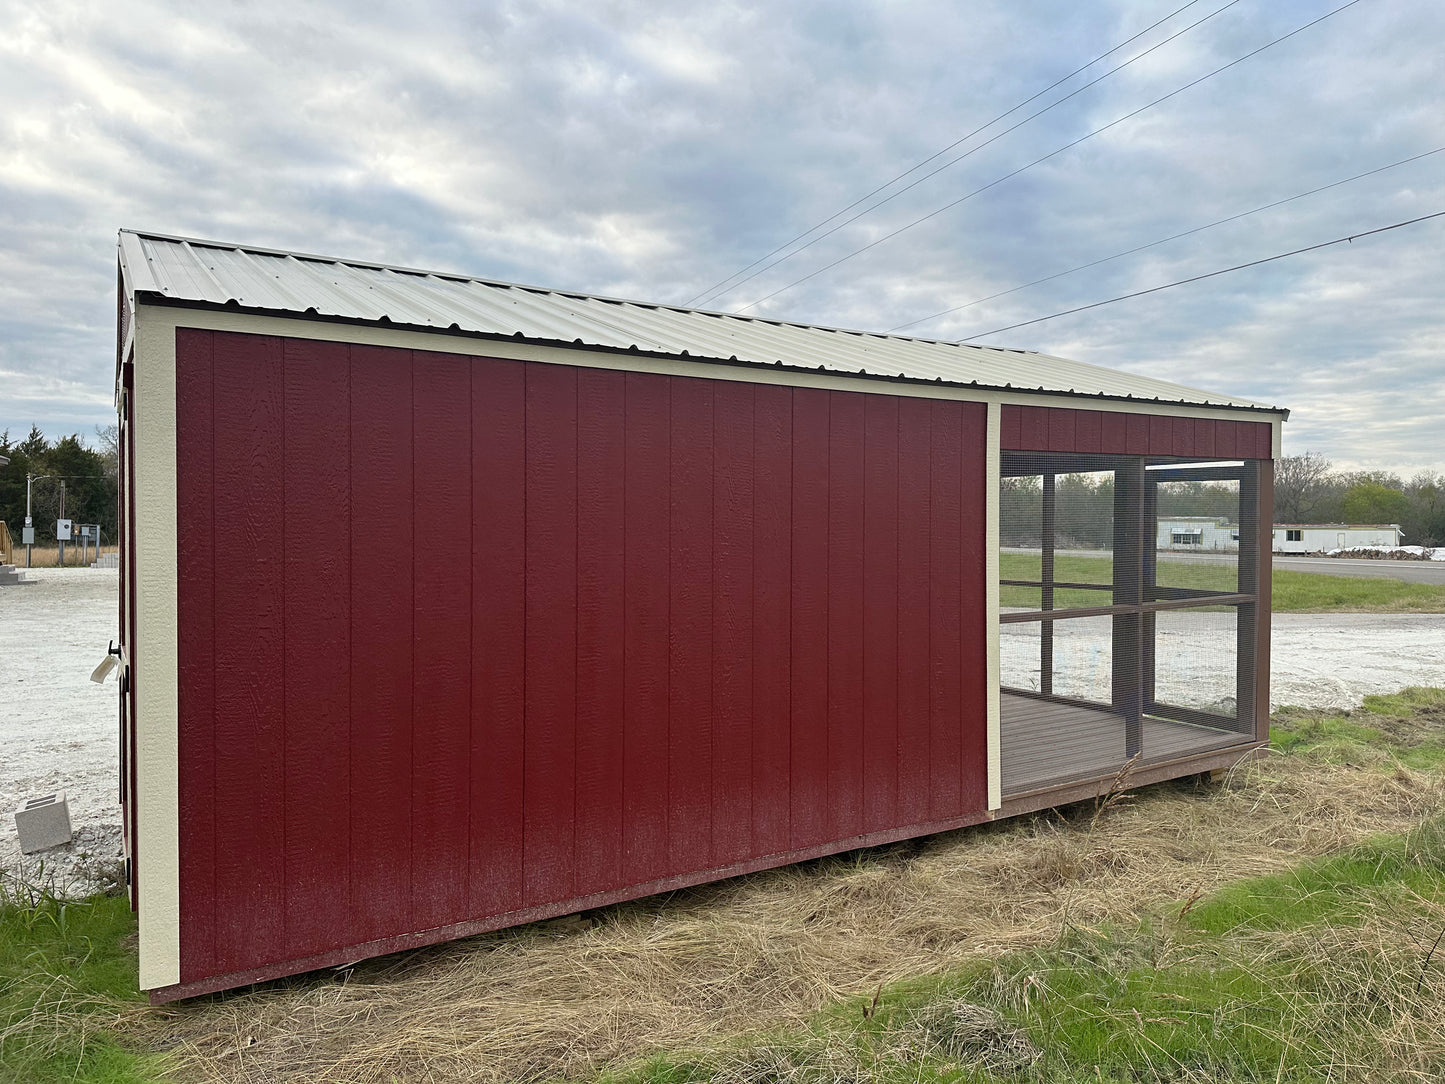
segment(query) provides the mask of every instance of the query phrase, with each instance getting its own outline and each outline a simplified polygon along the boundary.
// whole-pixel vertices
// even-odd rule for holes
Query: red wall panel
[[[178,341],[181,653],[182,983],[195,984],[396,946],[425,931],[507,925],[509,913],[555,913],[691,878],[985,816],[983,640],[985,407],[977,404],[684,378],[222,333],[184,332]]]
[[[471,526],[472,688],[486,693],[472,696],[469,756],[471,789],[469,808],[470,840],[468,880],[470,908],[478,914],[500,913],[521,907],[523,856],[523,775],[525,720],[525,591],[526,577],[525,366],[519,362],[497,360],[472,366],[470,391],[472,511]]]
[[[670,455],[668,698],[668,852],[670,869],[703,868],[709,865],[712,831],[712,541],[712,427],[713,387],[711,381],[670,381]]]
[[[620,371],[578,370],[577,518],[577,597],[576,818],[575,856],[578,893],[597,892],[622,882],[625,685],[624,680],[624,567],[625,377]]]
[[[215,965],[221,972],[284,958],[286,799],[284,788],[285,661],[284,575],[273,555],[284,551],[284,455],[276,452],[283,435],[283,369],[281,340],[221,338],[213,342],[213,526],[218,555],[213,585],[214,687],[212,803],[214,807]]]
[[[754,386],[753,464],[752,615],[752,845],[756,855],[781,854],[791,847],[791,732],[792,638],[790,585],[792,581],[792,389],[760,384]]]
[[[412,482],[413,545],[413,714],[411,825],[413,866],[411,912],[418,928],[430,928],[466,918],[468,878],[457,874],[468,867],[469,838],[472,611],[470,593],[456,589],[468,556],[472,490],[469,455],[471,440],[470,362],[454,355],[418,351],[414,353],[411,409],[414,446]]]
[[[331,918],[334,907],[349,908],[350,841],[347,820],[338,816],[315,816],[317,811],[345,810],[350,800],[350,553],[341,543],[350,536],[349,417],[335,405],[347,401],[349,378],[347,348],[338,344],[283,339],[283,462],[305,462],[308,470],[285,476],[281,550],[285,640],[283,773],[285,802],[285,945],[288,955],[306,955],[345,944],[345,930]],[[305,720],[305,726],[290,725],[291,720]]]
[[[754,664],[753,647],[754,592],[753,573],[754,513],[753,470],[754,385],[719,382],[713,386],[712,527],[712,646],[711,701],[712,708],[711,851],[714,865],[738,862],[752,855],[753,693]]]
[[[828,802],[827,837],[838,839],[862,833],[863,826],[864,768],[864,694],[863,677],[865,628],[864,583],[865,408],[862,395],[830,395],[828,466],[828,628],[827,641]]]
[[[350,934],[363,939],[378,939],[411,929],[411,847],[414,585],[411,562],[415,543],[411,497],[413,476],[412,381],[410,354],[367,347],[350,347],[349,438],[350,488],[355,520],[350,536],[350,683],[353,708],[350,719],[350,798],[349,809],[351,885]],[[300,461],[286,464],[301,473],[308,469]]]
[[[986,407],[965,403],[961,436],[962,468],[960,501],[963,527],[960,542],[960,625],[967,628],[968,615],[986,611],[987,553],[982,545],[970,545],[968,525],[983,522],[986,515],[988,494],[986,483],[980,472],[970,469],[971,464],[984,462],[987,454]],[[983,716],[964,708],[959,717],[962,766],[958,809],[963,810],[987,806],[987,779],[985,774],[967,770],[968,765],[987,762],[987,726]],[[959,641],[959,705],[971,705],[985,700],[988,692],[986,645],[981,637],[965,635]]]
[[[863,397],[865,416],[865,468],[863,506],[863,570],[864,607],[862,685],[864,779],[863,824],[865,831],[877,831],[898,822],[899,570],[899,465],[898,461],[899,403],[895,397],[872,395]]]
[[[577,370],[559,366],[528,366],[526,370],[526,470],[527,478],[526,551],[524,811],[524,906],[573,895],[575,868],[577,561]]]
[[[906,824],[929,820],[931,803],[930,792],[931,736],[930,713],[930,582],[931,402],[924,399],[900,398],[898,438],[898,667],[897,690],[898,732],[898,819]]]
[[[962,499],[962,422],[960,404],[934,400],[931,405],[929,625],[930,818],[942,819],[957,811],[961,797],[962,741],[960,730],[961,680],[959,661],[961,651]]]
[[[829,393],[813,389],[796,389],[793,393],[792,495],[791,688],[790,726],[791,742],[791,846],[796,849],[819,843],[827,837],[829,748],[828,743],[828,485]]]
[[[1272,429],[1269,423],[1049,407],[1004,405],[1001,412],[1001,445],[1004,450],[1158,455],[1228,459],[1271,459]]]
[[[627,883],[640,883],[663,877],[668,871],[669,567],[671,400],[669,384],[638,374],[627,374],[624,516],[624,878]]]

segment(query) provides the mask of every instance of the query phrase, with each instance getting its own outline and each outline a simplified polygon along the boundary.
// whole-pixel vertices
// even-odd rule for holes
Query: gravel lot
[[[33,882],[54,879],[55,886],[87,888],[104,880],[103,864],[119,860],[120,836],[117,783],[118,687],[114,675],[101,685],[90,682],[89,674],[105,656],[110,640],[118,636],[118,571],[81,568],[27,570],[24,583],[0,587],[0,816],[0,868],[16,869]],[[66,791],[75,839],[69,846],[22,858],[12,814],[24,801],[59,790]]]
[[[113,677],[101,686],[88,681],[118,629],[118,573],[112,570],[36,569],[27,574],[28,583],[0,589],[0,866],[35,880],[53,878],[57,888],[79,891],[103,882],[106,864],[119,856],[120,836],[116,778],[117,688]],[[1276,614],[1273,627],[1272,706],[1353,707],[1367,694],[1391,692],[1410,684],[1445,685],[1445,615],[1348,615]],[[1218,681],[1219,664],[1231,658],[1228,629],[1211,627],[1229,615],[1201,614],[1173,629],[1160,628],[1160,677],[1192,690],[1202,703],[1228,692],[1228,683]],[[24,800],[57,790],[67,792],[76,839],[71,845],[35,856],[20,856],[12,813]],[[1106,680],[1107,660],[1100,657],[1106,625],[1060,648],[1059,659],[1073,659],[1078,691]],[[1027,666],[1029,649],[1024,626],[1005,626],[1004,673]]]

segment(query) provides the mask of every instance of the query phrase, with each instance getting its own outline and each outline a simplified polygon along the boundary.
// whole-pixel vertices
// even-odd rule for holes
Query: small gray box
[[[63,791],[46,796],[28,800],[15,812],[14,816],[22,853],[31,854],[68,843],[73,839],[66,795]]]

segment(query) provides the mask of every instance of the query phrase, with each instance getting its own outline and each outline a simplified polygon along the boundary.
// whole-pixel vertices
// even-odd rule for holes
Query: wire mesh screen
[[[1258,514],[1253,465],[1123,456],[1005,452],[1000,497],[1000,642],[1005,793],[1056,783],[1053,770],[1072,762],[1077,779],[1137,756],[1148,762],[1241,741],[1253,731],[1254,610],[1256,601]]]
[[[1193,480],[1153,482],[1156,530],[1156,583],[1161,586],[1208,590],[1223,593],[1238,591],[1241,520],[1239,481],[1231,479]],[[1146,480],[1162,468],[1146,470]]]
[[[1054,582],[1110,586],[1113,580],[1113,473],[1108,471],[1081,471],[1058,475],[1036,474],[1002,479],[1000,506],[1001,580],[1042,581],[1046,554],[1045,539],[1051,542]],[[1100,604],[1100,597],[1087,596],[1088,603]]]
[[[1106,616],[1053,622],[1051,693],[1056,696],[1090,701],[1103,705],[1110,704],[1112,684],[1112,619]],[[1045,690],[1041,670],[1041,641],[1047,624],[1043,622],[1021,622],[1002,625],[1000,639],[1001,685],[1034,694]]]
[[[1177,609],[1154,614],[1153,671],[1153,711],[1162,711],[1161,704],[1202,711],[1237,719],[1238,649],[1238,607],[1222,607],[1217,609]]]

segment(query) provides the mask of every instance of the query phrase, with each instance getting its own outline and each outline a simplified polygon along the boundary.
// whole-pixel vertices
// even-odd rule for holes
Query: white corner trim
[[[135,435],[135,545],[136,641],[131,647],[135,696],[136,787],[132,798],[136,823],[136,876],[138,880],[139,987],[148,990],[180,982],[179,815],[178,790],[178,661],[176,377],[175,322],[139,305],[133,314],[135,386],[131,420]]]
[[[986,647],[987,759],[988,810],[1001,809],[1001,708],[1000,685],[1001,675],[999,627],[1000,593],[1001,404],[991,402],[987,408],[985,463],[985,609],[983,633]]]

